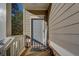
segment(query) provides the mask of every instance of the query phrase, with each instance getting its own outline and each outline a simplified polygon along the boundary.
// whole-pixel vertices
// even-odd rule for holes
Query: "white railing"
[[[14,35],[16,36],[12,36],[8,38],[9,40],[5,43],[4,48],[4,53],[3,51],[4,55],[10,55],[15,56],[19,55],[19,53],[25,46],[24,42],[25,38],[25,36],[21,35]],[[9,52],[8,50],[9,48]]]

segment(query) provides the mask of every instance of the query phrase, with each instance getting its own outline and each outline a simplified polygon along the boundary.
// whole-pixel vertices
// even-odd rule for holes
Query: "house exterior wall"
[[[34,18],[40,18],[45,19],[45,15],[47,14],[43,13],[40,13],[39,10],[29,10],[29,12],[26,8],[25,4],[24,4],[23,17],[23,35],[26,35],[30,37],[31,39],[31,19]],[[42,11],[45,12],[47,11]],[[36,11],[36,12],[35,13],[35,11]]]
[[[32,22],[31,24],[32,20],[32,19],[36,18],[37,19],[41,19],[45,20],[44,23],[44,34],[43,38],[45,39],[42,39],[44,44],[46,45],[47,41],[47,26],[46,28],[47,24],[47,21],[46,16],[47,12],[46,14],[47,10],[27,10],[25,5],[24,4],[23,17],[23,36],[24,34],[27,38],[31,40],[32,36],[32,31],[31,26],[32,28]],[[28,37],[29,37],[30,38],[28,38]]]
[[[32,14],[31,15],[28,11],[24,10],[24,14],[23,19],[24,17],[23,22],[23,34],[28,36],[31,37],[31,18],[30,18]]]
[[[49,25],[49,43],[50,47],[54,49],[55,51],[61,55],[79,55],[79,4],[75,4],[69,3],[71,4],[65,3],[66,4],[62,3],[64,4],[59,3],[57,4],[58,3],[53,3],[51,7],[49,18],[49,23],[48,21]]]
[[[28,36],[31,37],[31,19],[34,18],[44,18],[44,16],[42,15],[36,15],[32,14],[26,10],[24,13],[25,17],[24,15],[23,26],[24,26],[23,29],[23,34]]]

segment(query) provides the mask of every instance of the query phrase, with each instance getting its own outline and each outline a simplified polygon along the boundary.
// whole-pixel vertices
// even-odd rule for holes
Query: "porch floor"
[[[44,50],[34,49],[31,47],[27,48],[26,49],[21,55],[22,56],[53,56],[49,53],[51,52],[47,49]]]

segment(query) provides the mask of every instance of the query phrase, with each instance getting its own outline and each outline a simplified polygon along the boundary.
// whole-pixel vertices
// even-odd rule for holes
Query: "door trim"
[[[31,18],[31,45],[32,45],[33,33],[33,20],[43,20],[45,19],[37,18]]]

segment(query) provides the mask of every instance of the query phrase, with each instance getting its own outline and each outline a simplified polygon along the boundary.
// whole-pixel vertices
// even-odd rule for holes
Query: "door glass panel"
[[[43,29],[44,31],[43,25],[44,27],[43,20],[33,20],[33,39],[34,39],[42,43],[43,43],[43,37],[44,39],[43,33],[44,35]]]

